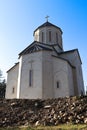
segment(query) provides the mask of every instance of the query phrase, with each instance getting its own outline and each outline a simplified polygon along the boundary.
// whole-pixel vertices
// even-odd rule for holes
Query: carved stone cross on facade
[[[32,63],[35,61],[31,60],[29,62],[31,65],[31,70],[32,68]]]
[[[47,22],[48,22],[49,15],[48,17],[48,15],[45,17]]]

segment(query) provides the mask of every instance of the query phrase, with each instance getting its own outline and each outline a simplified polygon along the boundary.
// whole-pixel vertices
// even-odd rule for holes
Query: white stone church
[[[62,29],[57,26],[47,21],[36,29],[33,34],[34,36],[34,42],[31,44],[26,48],[19,54],[19,62],[17,63],[11,68],[7,71],[7,83],[6,94],[6,98],[12,99],[13,98],[36,99],[40,99],[55,98],[69,96],[75,96],[79,95],[84,94],[84,86],[82,73],[82,69],[81,65],[82,65],[81,59],[79,54],[78,49],[77,49],[66,51],[63,50],[62,35]]]

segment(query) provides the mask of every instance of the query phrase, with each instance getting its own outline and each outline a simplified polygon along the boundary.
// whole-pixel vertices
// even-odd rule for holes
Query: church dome
[[[34,35],[34,40],[42,43],[53,45],[53,44],[57,44],[62,48],[63,48],[62,45],[62,33],[63,33],[61,29],[62,28],[60,28],[57,26],[47,21],[48,22],[46,22],[38,27],[39,28],[36,28],[33,35]]]

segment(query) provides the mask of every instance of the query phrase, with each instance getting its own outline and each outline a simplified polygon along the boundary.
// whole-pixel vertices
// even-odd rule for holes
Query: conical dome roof
[[[48,22],[46,22],[37,28],[36,29],[34,32],[34,33],[39,29],[44,27],[48,27],[52,26],[59,29],[61,32],[62,33],[63,33],[61,29],[62,28],[60,28],[57,26],[47,21]]]

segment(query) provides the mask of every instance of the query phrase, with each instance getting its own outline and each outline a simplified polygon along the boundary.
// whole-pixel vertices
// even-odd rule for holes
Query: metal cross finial
[[[48,20],[49,16],[48,15],[45,17],[48,22]]]

